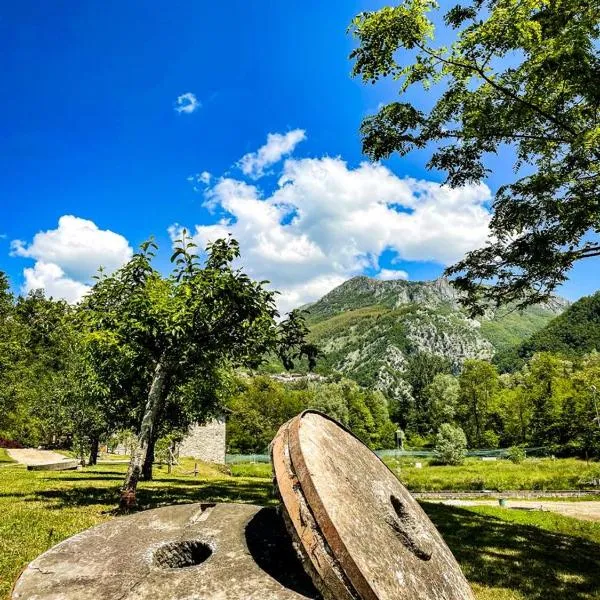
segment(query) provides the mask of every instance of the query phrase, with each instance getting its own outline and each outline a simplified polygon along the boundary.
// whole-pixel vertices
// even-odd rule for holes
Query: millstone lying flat
[[[33,464],[27,465],[27,470],[34,471],[51,471],[72,470],[76,470],[81,463],[77,460],[64,460],[59,462],[51,463],[47,463]]]
[[[68,539],[43,554],[29,565],[16,583],[12,596],[13,600],[287,600],[316,599],[318,595],[302,568],[294,552],[284,526],[275,509],[237,504],[200,505],[192,504],[166,507],[112,520]]]
[[[431,521],[390,470],[358,439],[330,418],[314,411],[306,411],[281,427],[272,444],[272,458],[275,476],[284,507],[286,524],[305,567],[326,600],[474,600],[474,596],[455,559]]]

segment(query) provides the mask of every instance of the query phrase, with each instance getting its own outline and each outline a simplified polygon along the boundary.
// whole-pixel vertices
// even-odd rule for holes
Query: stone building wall
[[[187,435],[179,445],[178,450],[179,456],[184,457],[192,457],[203,461],[221,464],[225,464],[226,440],[226,420],[224,416],[209,421],[204,425],[192,425]]]

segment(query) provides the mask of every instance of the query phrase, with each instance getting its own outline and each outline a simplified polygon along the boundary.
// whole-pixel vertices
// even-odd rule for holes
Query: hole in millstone
[[[153,559],[155,565],[165,569],[175,569],[195,566],[200,564],[207,560],[212,554],[212,550],[208,544],[197,540],[186,540],[167,543],[156,550],[154,554]]]
[[[397,497],[391,494],[390,501],[397,518],[387,518],[388,523],[392,528],[404,546],[420,559],[424,561],[430,560],[432,553],[432,544],[427,532],[423,526],[409,512],[402,501]]]

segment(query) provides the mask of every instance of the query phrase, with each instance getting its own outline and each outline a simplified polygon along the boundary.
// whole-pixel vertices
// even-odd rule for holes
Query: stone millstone
[[[77,460],[66,460],[58,462],[53,463],[31,464],[27,466],[27,470],[34,471],[53,471],[70,470],[74,470],[78,468],[81,463]]]
[[[190,504],[155,509],[116,519],[85,531],[59,544],[36,559],[27,567],[15,585],[12,600],[298,600],[314,599],[319,597],[295,554],[284,526],[275,509],[239,504],[200,505]]]
[[[283,504],[286,524],[307,571],[326,600],[474,600],[474,596],[453,555],[423,510],[383,462],[357,438],[329,417],[315,411],[306,411],[281,427],[272,443],[272,459],[276,481]]]

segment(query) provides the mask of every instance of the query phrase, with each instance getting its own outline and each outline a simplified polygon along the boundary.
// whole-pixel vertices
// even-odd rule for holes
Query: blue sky
[[[43,285],[49,293],[73,299],[84,292],[98,263],[116,269],[138,244],[153,233],[163,248],[157,264],[167,271],[170,242],[182,225],[191,230],[201,245],[222,231],[231,231],[241,240],[244,265],[253,276],[269,278],[282,292],[282,309],[315,298],[346,278],[361,272],[380,277],[433,278],[463,251],[477,244],[485,228],[489,192],[512,173],[501,156],[486,187],[450,193],[438,187],[442,176],[425,170],[425,152],[389,160],[381,167],[362,165],[358,127],[363,117],[397,96],[392,82],[370,87],[350,78],[352,41],[345,31],[353,15],[383,3],[340,0],[297,2],[121,2],[113,1],[6,3],[0,22],[0,66],[3,79],[0,184],[2,215],[0,223],[0,269],[8,273],[16,291]],[[598,260],[579,265],[561,293],[572,299],[596,290]],[[429,105],[434,99],[423,94],[418,101]],[[191,98],[195,106],[181,110]]]

